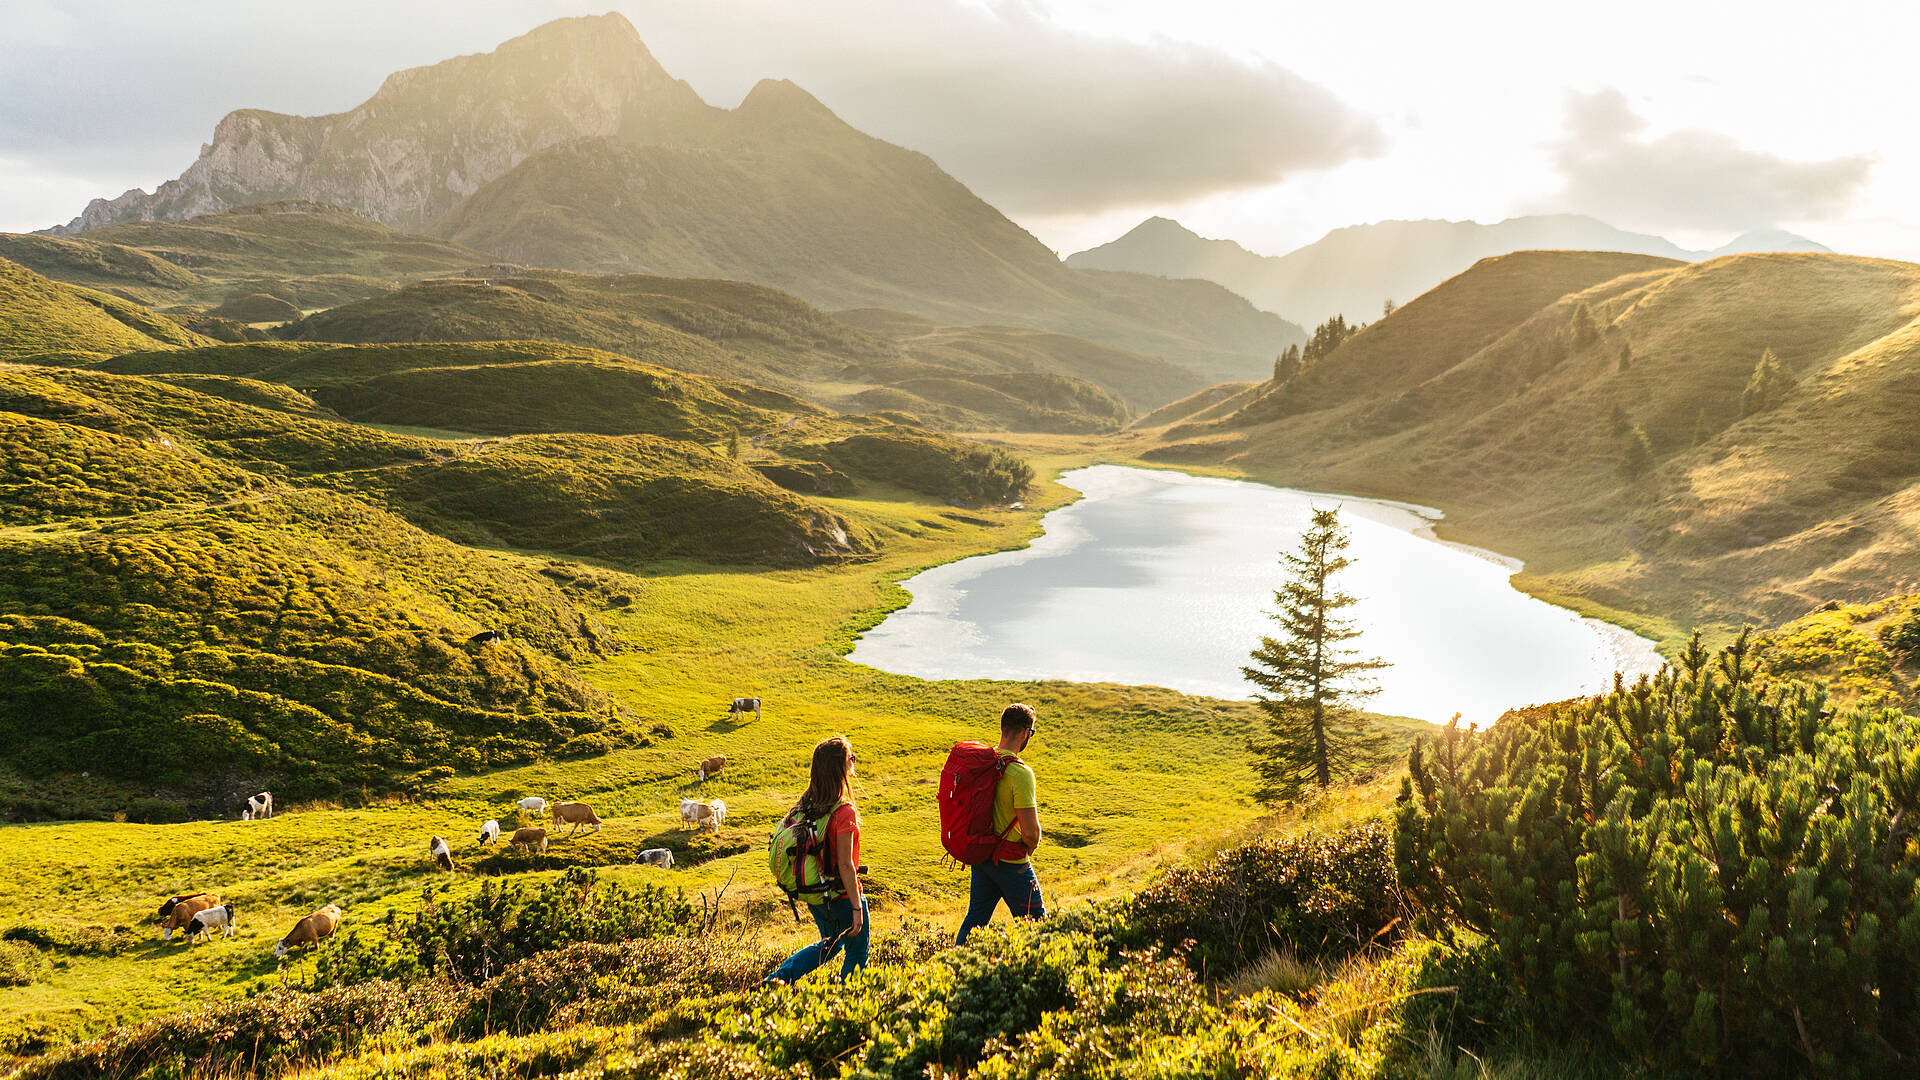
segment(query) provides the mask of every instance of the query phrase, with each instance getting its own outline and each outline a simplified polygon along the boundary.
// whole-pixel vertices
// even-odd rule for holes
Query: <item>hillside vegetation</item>
[[[286,321],[281,310],[314,310],[383,294],[407,282],[487,264],[492,257],[441,240],[399,232],[344,207],[306,201],[259,203],[180,221],[139,221],[110,225],[76,236],[0,234],[0,258],[11,259],[53,279],[89,287],[190,320],[191,315],[260,296],[283,307],[265,307],[256,298],[253,313],[243,307],[219,313],[238,322]]]
[[[1799,615],[1829,600],[1862,601],[1914,588],[1920,556],[1920,449],[1909,422],[1920,395],[1920,266],[1822,254],[1738,255],[1680,267],[1636,266],[1631,256],[1529,252],[1487,261],[1369,327],[1306,372],[1241,394],[1231,415],[1166,428],[1157,459],[1230,461],[1264,477],[1330,489],[1425,500],[1448,509],[1451,534],[1526,557],[1531,587],[1602,608],[1653,611],[1680,625],[1766,623]]]
[[[134,350],[210,343],[208,339],[132,303],[90,289],[54,281],[12,261],[0,257],[0,361],[77,362]]]

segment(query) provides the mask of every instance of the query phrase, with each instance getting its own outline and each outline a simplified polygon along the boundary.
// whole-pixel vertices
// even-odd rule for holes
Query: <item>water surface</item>
[[[1270,617],[1282,550],[1294,550],[1314,508],[1340,507],[1354,564],[1334,579],[1360,601],[1348,610],[1364,632],[1354,645],[1395,665],[1377,674],[1380,691],[1367,708],[1442,722],[1455,712],[1484,725],[1509,707],[1555,700],[1610,688],[1616,668],[1633,675],[1660,667],[1651,643],[1624,630],[1520,594],[1508,581],[1519,561],[1433,538],[1429,528],[1439,513],[1423,507],[1162,471],[1102,465],[1071,471],[1060,480],[1086,497],[1044,516],[1044,533],[1027,549],[975,557],[927,570],[902,583],[914,600],[859,639],[851,660],[887,671],[929,678],[1059,679],[1153,685],[1226,698],[1249,698],[1255,689],[1239,672],[1253,646],[1277,629]]]

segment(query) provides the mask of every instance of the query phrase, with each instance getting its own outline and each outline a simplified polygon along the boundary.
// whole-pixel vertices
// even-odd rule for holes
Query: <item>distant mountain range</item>
[[[56,233],[71,234],[137,221],[174,221],[254,203],[305,200],[346,206],[392,228],[427,234],[518,263],[581,271],[738,279],[781,288],[824,308],[885,307],[953,324],[1010,324],[1065,333],[1179,363],[1208,380],[1256,377],[1304,331],[1212,284],[1066,267],[1050,250],[921,154],[866,136],[789,81],[762,80],[735,110],[716,109],[661,68],[624,17],[612,14],[552,21],[494,51],[393,74],[364,104],[340,114],[305,118],[244,108],[225,117],[190,168],[156,190],[97,200]]]
[[[1775,229],[1750,231],[1714,251],[1688,251],[1659,236],[1628,232],[1589,217],[1566,214],[1516,217],[1488,225],[1469,221],[1395,220],[1336,229],[1314,243],[1280,257],[1258,255],[1229,240],[1203,238],[1173,220],[1154,216],[1113,242],[1068,256],[1068,266],[1209,280],[1228,287],[1261,308],[1312,326],[1337,313],[1361,322],[1378,317],[1386,300],[1409,301],[1484,258],[1527,250],[1585,250],[1643,254],[1688,261],[1747,252],[1827,252],[1831,249],[1798,235]]]

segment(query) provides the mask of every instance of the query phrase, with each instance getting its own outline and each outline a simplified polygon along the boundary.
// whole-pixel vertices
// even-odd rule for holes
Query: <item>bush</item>
[[[1130,900],[1115,935],[1130,946],[1192,941],[1195,966],[1208,974],[1228,972],[1277,948],[1309,962],[1341,958],[1392,931],[1401,916],[1393,864],[1392,830],[1385,821],[1370,821],[1334,832],[1260,840],[1228,850],[1201,865],[1176,868]]]
[[[314,988],[386,979],[411,980],[427,976],[468,984],[487,981],[513,964],[542,952],[582,942],[606,944],[641,938],[660,938],[685,931],[697,922],[694,910],[684,897],[653,886],[628,887],[600,881],[592,872],[576,867],[530,890],[525,885],[484,881],[478,894],[467,900],[439,901],[432,887],[424,888],[422,906],[408,918],[390,911],[384,925],[385,942],[366,942],[357,931],[329,940],[318,959],[312,981]]]
[[[1450,729],[1414,750],[1397,820],[1396,856],[1403,882],[1438,929],[1451,922],[1486,936],[1531,1021],[1546,1032],[1594,1040],[1663,1069],[1707,1068],[1731,1074],[1882,1075],[1920,1050],[1920,852],[1908,837],[1920,810],[1920,717],[1859,706],[1832,716],[1822,689],[1794,682],[1760,693],[1745,634],[1714,660],[1696,638],[1678,666],[1612,694],[1511,716],[1484,734]]]

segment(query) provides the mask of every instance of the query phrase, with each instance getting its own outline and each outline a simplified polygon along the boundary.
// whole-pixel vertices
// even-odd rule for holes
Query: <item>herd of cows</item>
[[[158,908],[162,942],[170,942],[177,931],[183,933],[189,945],[218,931],[224,938],[235,935],[235,907],[213,892],[195,892],[172,895]],[[523,818],[550,815],[550,825],[572,824],[569,838],[588,825],[598,832],[603,821],[587,803],[575,801],[551,803],[543,797],[531,796],[519,800],[515,806]],[[321,942],[337,930],[344,915],[337,904],[328,904],[300,919],[275,946],[274,955],[279,958],[296,948]],[[709,828],[717,834],[728,812],[722,799],[703,801],[683,797],[680,801],[681,823],[693,829]],[[507,836],[508,847],[547,852],[550,836],[549,827],[523,826]],[[267,791],[249,797],[241,818],[246,821],[263,820],[274,816],[273,797]],[[456,869],[450,845],[442,836],[431,837],[428,854],[440,869],[450,871]],[[652,848],[640,852],[635,864],[671,869],[675,865],[671,848]],[[695,771],[702,782],[720,773],[728,765],[725,755],[704,759]],[[502,837],[501,821],[491,818],[482,825],[477,843],[484,848]],[[757,700],[749,699],[748,712],[757,709]]]

